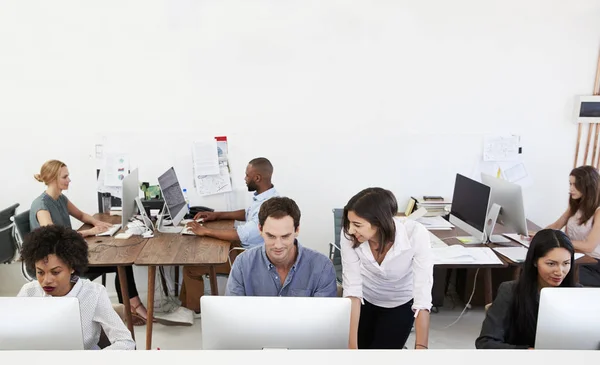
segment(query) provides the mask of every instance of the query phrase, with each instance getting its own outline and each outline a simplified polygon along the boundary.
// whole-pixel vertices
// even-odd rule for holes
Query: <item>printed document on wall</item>
[[[113,186],[122,187],[122,181],[129,172],[129,160],[128,156],[124,154],[114,153],[106,153],[105,155],[103,168],[101,169],[104,174],[104,186]]]
[[[122,185],[118,186],[108,186],[104,184],[105,178],[104,170],[100,168],[97,183],[97,191],[101,193],[106,193],[106,192],[110,193],[112,197],[122,198]]]
[[[194,175],[219,175],[220,171],[218,153],[217,141],[213,138],[211,138],[198,141],[193,143],[193,149],[192,153],[194,168]]]
[[[202,175],[195,173],[194,180],[197,191],[200,196],[204,196],[218,194],[232,191],[231,179],[227,162],[221,162],[219,168],[220,171],[218,175]]]
[[[519,155],[520,140],[519,136],[513,135],[487,135],[484,137],[483,156],[483,161],[514,161],[518,159]]]

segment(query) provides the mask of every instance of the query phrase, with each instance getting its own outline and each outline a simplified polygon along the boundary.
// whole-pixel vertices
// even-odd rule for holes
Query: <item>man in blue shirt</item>
[[[242,247],[247,248],[263,244],[263,240],[258,228],[258,214],[261,204],[267,200],[273,197],[279,196],[271,181],[273,171],[273,167],[268,159],[261,157],[250,161],[246,169],[245,181],[249,192],[254,192],[252,204],[245,210],[244,209],[228,212],[200,212],[194,217],[194,221],[202,217],[205,222],[219,220],[233,220],[244,222],[233,229],[213,229],[207,228],[200,224],[195,222],[190,222],[188,225],[196,235],[211,237],[232,242],[236,241],[240,241]]]
[[[227,284],[226,295],[251,296],[289,296],[312,297],[335,297],[337,293],[336,277],[333,264],[326,256],[318,252],[300,245],[296,238],[299,232],[300,211],[296,203],[291,199],[284,197],[274,197],[263,203],[258,214],[259,222],[259,229],[264,240],[264,245],[251,248],[240,254],[234,262]]]
[[[263,245],[263,240],[258,227],[258,213],[262,203],[273,197],[279,196],[271,181],[273,172],[273,166],[267,158],[259,157],[250,161],[246,169],[245,180],[248,190],[254,193],[252,204],[245,210],[226,212],[199,212],[194,219],[202,218],[206,221],[225,220],[236,220],[238,224],[234,229],[214,229],[208,228],[196,222],[191,222],[187,224],[196,235],[212,237],[223,240],[232,242],[232,246],[240,246],[247,248]],[[191,266],[183,266],[183,286],[180,298],[183,306],[196,312],[200,311],[200,299],[204,292],[204,286],[203,275],[209,274],[207,267]],[[227,274],[231,271],[228,263],[216,267],[216,272],[220,274]],[[238,251],[231,251],[230,260],[235,261]]]

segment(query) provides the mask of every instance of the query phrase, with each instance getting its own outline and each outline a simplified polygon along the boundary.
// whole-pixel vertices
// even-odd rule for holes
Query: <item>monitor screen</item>
[[[484,230],[491,188],[487,186],[457,173],[455,184],[451,209],[451,214],[458,218],[479,231],[483,232]]]
[[[187,204],[180,185],[173,167],[168,170],[158,178],[159,185],[161,189],[165,203],[171,216],[171,219],[176,219],[180,212],[187,207]],[[173,224],[179,224],[177,222]]]

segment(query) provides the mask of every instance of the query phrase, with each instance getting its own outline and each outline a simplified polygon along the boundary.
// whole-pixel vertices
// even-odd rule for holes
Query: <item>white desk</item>
[[[355,364],[359,365],[372,364],[429,364],[433,363],[446,365],[516,364],[550,363],[555,364],[587,364],[600,363],[600,351],[486,350],[406,350],[384,351],[368,350],[364,351],[354,350],[316,350],[312,351],[296,350],[218,351],[183,351],[179,350],[169,351],[164,350],[158,351],[151,351],[9,351],[1,352],[2,364],[43,364],[52,363],[98,365],[167,364],[184,364],[189,362],[221,365],[230,364],[234,365],[247,364],[284,364],[288,365],[329,364]]]

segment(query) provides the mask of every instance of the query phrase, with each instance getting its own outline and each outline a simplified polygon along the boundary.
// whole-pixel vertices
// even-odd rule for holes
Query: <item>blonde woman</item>
[[[84,223],[94,225],[92,229],[78,231],[83,237],[92,236],[105,231],[113,225],[103,222],[80,210],[64,195],[63,191],[68,189],[70,182],[69,171],[65,163],[57,160],[49,160],[42,165],[40,173],[34,175],[35,179],[46,184],[47,188],[43,193],[32,202],[29,215],[31,230],[44,226],[54,225],[72,228],[70,219],[70,215]],[[138,295],[132,268],[128,266],[126,272],[132,313],[134,325],[144,325],[146,321],[146,310]],[[117,271],[116,267],[92,267],[85,273],[91,278],[96,277],[100,274]],[[118,274],[115,278],[115,286],[119,299],[119,303],[123,302]]]

